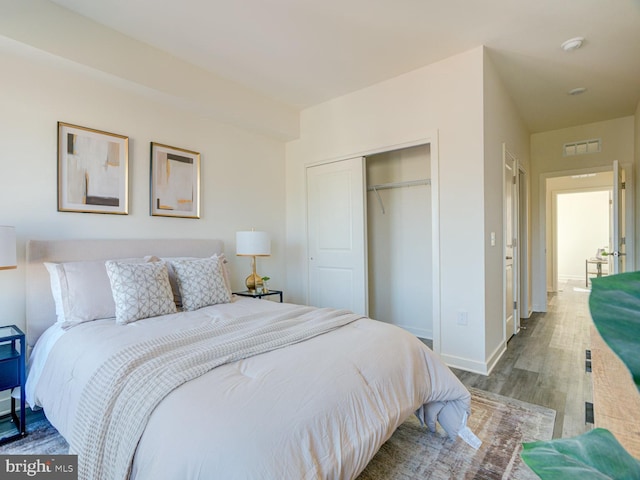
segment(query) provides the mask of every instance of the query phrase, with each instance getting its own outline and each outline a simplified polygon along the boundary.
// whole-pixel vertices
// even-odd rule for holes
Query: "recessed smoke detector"
[[[579,88],[574,88],[568,91],[568,94],[574,96],[582,94],[587,90],[585,87],[577,87]]]
[[[561,48],[565,51],[569,52],[580,48],[582,45],[584,41],[584,37],[575,37],[568,40],[567,40],[561,44]]]

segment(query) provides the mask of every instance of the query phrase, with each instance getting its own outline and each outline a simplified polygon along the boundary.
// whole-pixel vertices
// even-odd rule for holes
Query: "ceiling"
[[[138,40],[297,108],[304,108],[402,74],[464,51],[484,45],[531,133],[633,115],[640,100],[640,0],[315,0],[99,0],[53,0],[57,4]],[[567,38],[585,37],[583,48],[570,52],[563,51],[560,46]],[[572,96],[566,92],[577,87],[587,87],[585,94]]]

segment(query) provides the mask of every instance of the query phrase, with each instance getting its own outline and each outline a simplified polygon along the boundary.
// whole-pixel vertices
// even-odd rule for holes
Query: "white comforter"
[[[138,444],[131,470],[131,479],[210,479],[214,478],[281,479],[347,479],[356,477],[398,426],[416,410],[433,426],[433,415],[439,414],[449,434],[455,436],[469,410],[470,395],[453,374],[418,339],[396,327],[369,319],[359,319],[347,325],[305,341],[220,366],[180,386],[167,395],[153,411]],[[251,299],[239,299],[232,303],[205,308],[195,312],[175,314],[143,320],[124,326],[116,325],[113,320],[102,320],[79,325],[62,334],[54,333],[43,336],[43,345],[34,349],[28,381],[28,402],[44,407],[49,421],[69,440],[83,406],[80,401],[85,388],[97,369],[120,351],[138,343],[159,338],[172,331],[193,329],[232,317],[243,317],[262,311],[294,310],[298,306]]]

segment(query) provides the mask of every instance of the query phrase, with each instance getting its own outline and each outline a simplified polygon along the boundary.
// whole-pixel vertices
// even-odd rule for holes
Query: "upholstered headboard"
[[[27,265],[26,276],[26,330],[27,344],[32,347],[43,332],[56,322],[55,306],[51,292],[49,275],[42,262],[62,262],[142,257],[149,255],[164,257],[186,256],[203,257],[223,253],[223,241],[214,239],[113,239],[109,240],[57,240],[49,241],[31,240],[27,242],[26,261]]]

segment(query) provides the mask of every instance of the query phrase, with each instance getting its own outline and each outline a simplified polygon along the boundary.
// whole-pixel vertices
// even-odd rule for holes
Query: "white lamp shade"
[[[17,264],[16,249],[16,239],[15,228],[10,226],[0,226],[0,269],[9,269],[16,268]]]
[[[255,256],[266,256],[270,255],[270,239],[268,233],[257,231],[242,231],[236,233],[236,255]]]

